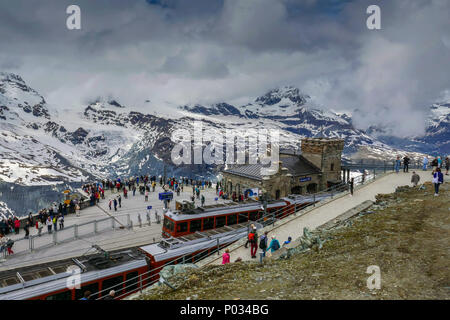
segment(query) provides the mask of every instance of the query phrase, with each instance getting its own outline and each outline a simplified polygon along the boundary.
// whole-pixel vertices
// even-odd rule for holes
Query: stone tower
[[[344,145],[344,139],[320,138],[304,138],[301,142],[301,148],[302,156],[312,163],[321,170],[322,174],[321,181],[320,190],[324,190],[331,185],[337,183],[341,180],[341,158]]]

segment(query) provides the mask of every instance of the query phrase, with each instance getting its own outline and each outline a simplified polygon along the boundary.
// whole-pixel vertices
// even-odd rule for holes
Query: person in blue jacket
[[[401,165],[401,161],[399,156],[397,156],[397,158],[395,162],[395,169],[396,173],[398,173]]]
[[[435,189],[435,193],[434,196],[438,196],[439,190],[439,185],[443,183],[443,175],[440,168],[436,168],[432,173],[433,177],[432,181],[434,185]]]
[[[274,252],[280,248],[280,244],[278,240],[277,240],[274,235],[273,237],[272,235],[270,244],[266,251],[271,250],[271,254],[272,253]]]

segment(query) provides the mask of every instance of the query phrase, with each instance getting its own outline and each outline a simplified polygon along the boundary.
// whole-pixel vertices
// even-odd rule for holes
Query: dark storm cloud
[[[298,0],[84,0],[76,1],[20,0],[0,2],[0,36],[3,45],[0,51],[0,68],[18,73],[57,106],[73,106],[98,96],[112,96],[139,107],[147,98],[157,102],[169,101],[176,105],[192,102],[209,103],[255,96],[270,88],[282,85],[295,85],[315,98],[320,105],[337,110],[360,110],[354,115],[357,126],[387,125],[399,136],[420,133],[424,127],[425,107],[450,87],[448,67],[450,42],[449,27],[450,2],[446,0],[376,1],[382,9],[382,30],[372,32],[366,28],[366,8],[374,1]],[[66,7],[75,3],[82,9],[82,30],[72,31],[66,29]]]

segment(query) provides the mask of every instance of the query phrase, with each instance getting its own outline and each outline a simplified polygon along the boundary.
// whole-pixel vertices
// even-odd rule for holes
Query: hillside
[[[434,198],[432,185],[428,182],[424,189],[400,187],[393,194],[377,196],[377,203],[364,212],[334,228],[317,232],[321,238],[326,240],[321,250],[316,246],[304,253],[296,253],[286,259],[268,260],[262,265],[254,262],[240,262],[222,266],[211,266],[174,277],[168,280],[179,289],[174,291],[165,286],[155,289],[142,298],[147,299],[341,299],[449,299],[450,273],[450,253],[448,249],[450,220],[448,213],[450,205],[450,183],[443,184],[440,196]],[[381,290],[371,290],[366,287],[367,266],[378,265],[381,271]],[[232,257],[233,262],[238,257]]]

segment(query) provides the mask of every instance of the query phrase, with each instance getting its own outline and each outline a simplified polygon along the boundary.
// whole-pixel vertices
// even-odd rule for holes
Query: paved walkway
[[[286,218],[276,223],[274,228],[269,233],[269,244],[271,235],[275,235],[281,245],[290,235],[294,241],[303,235],[303,228],[306,227],[312,230],[334,219],[349,210],[367,200],[374,201],[377,194],[383,193],[385,194],[394,192],[397,186],[410,185],[412,170],[408,173],[391,173],[362,186],[355,191],[353,196],[347,194],[330,201],[319,207],[313,208],[308,212],[300,216]],[[243,239],[229,247],[231,256],[231,262],[235,261],[239,256],[243,260],[248,260],[259,261],[259,254],[257,259],[251,259],[250,253],[250,249],[243,246],[245,239]],[[222,250],[219,256],[208,258],[198,264],[200,266],[210,264],[221,264],[221,258]],[[431,181],[431,171],[419,171],[415,171],[420,175],[421,179],[420,183],[427,181]]]

